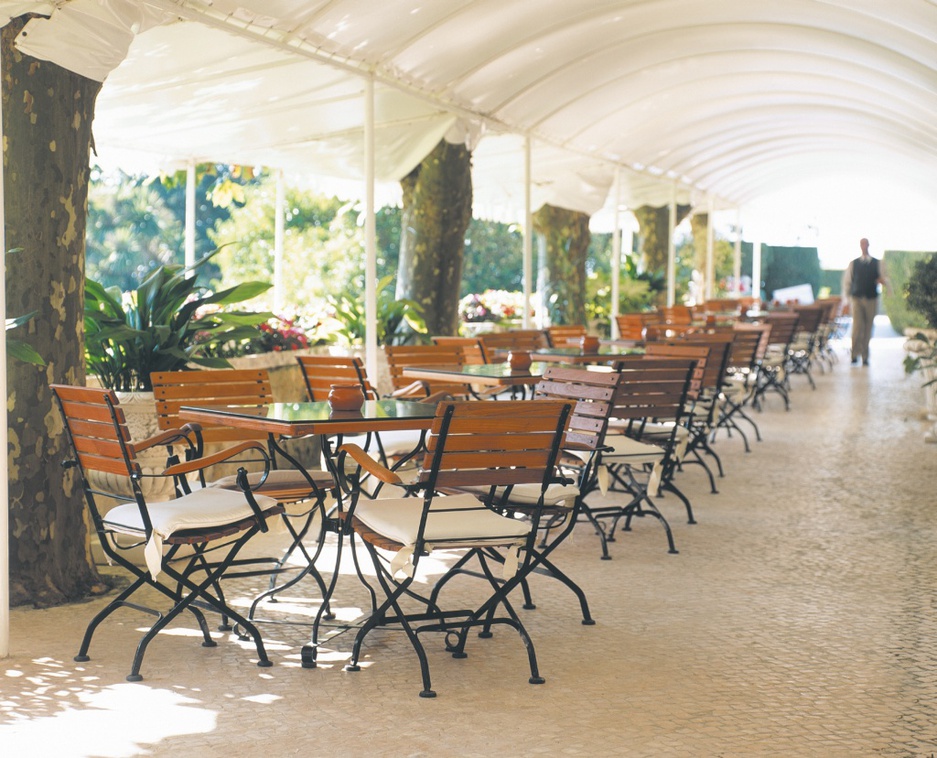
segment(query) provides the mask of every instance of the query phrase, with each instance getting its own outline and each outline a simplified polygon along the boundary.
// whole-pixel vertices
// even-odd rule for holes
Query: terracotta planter
[[[328,396],[328,402],[333,411],[356,411],[361,409],[365,399],[364,394],[359,385],[355,384],[332,384]]]

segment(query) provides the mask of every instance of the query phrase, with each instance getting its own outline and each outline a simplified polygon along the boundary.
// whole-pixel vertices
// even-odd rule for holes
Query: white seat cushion
[[[579,489],[577,485],[573,484],[564,485],[560,484],[549,484],[544,497],[544,506],[551,507],[562,505],[571,508],[579,494]],[[511,491],[509,502],[518,505],[535,505],[540,502],[541,485],[534,483],[516,484]],[[486,496],[491,487],[482,487],[465,487],[460,489]],[[505,487],[499,487],[496,491],[496,496],[500,497],[504,493]]]
[[[151,576],[155,579],[161,571],[162,541],[177,531],[219,526],[240,521],[255,515],[243,492],[226,489],[206,488],[173,500],[148,504],[148,512],[154,532],[144,549],[145,560]],[[112,508],[104,519],[105,525],[117,532],[143,536],[145,531],[137,503],[125,503]],[[276,500],[262,495],[254,495],[260,510],[265,510],[276,505]]]
[[[631,465],[653,464],[663,459],[666,451],[655,445],[633,439],[624,435],[606,435],[605,444],[613,449],[612,451],[603,453],[603,461],[614,463],[623,463]]]
[[[643,434],[647,436],[660,438],[669,437],[675,426],[674,422],[648,422],[643,427]],[[676,428],[676,438],[678,442],[688,439],[690,435],[689,430],[685,427],[681,425]],[[616,427],[624,427],[627,423],[619,419],[614,419],[609,421],[609,429],[613,429]]]
[[[308,486],[308,482],[301,472],[290,469],[277,469],[271,470],[260,491],[283,488]],[[209,483],[209,488],[238,489],[237,475],[233,474],[220,478]],[[327,472],[313,471],[309,473],[314,482],[322,486],[331,486],[332,478]],[[262,472],[249,472],[248,477],[248,482],[252,488],[256,487],[262,476]]]
[[[434,547],[448,547],[479,543],[506,544],[521,544],[530,530],[530,525],[522,521],[502,516],[483,506],[473,494],[438,496],[433,499],[424,534],[424,539]],[[413,546],[416,541],[424,502],[422,497],[388,499],[359,500],[354,515],[374,531],[405,546]]]

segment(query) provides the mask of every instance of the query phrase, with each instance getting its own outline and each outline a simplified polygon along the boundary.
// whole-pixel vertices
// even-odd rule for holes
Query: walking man
[[[874,318],[878,309],[878,301],[879,285],[885,286],[884,270],[882,262],[869,254],[869,241],[863,237],[860,242],[861,255],[850,262],[843,276],[842,293],[843,299],[850,296],[852,320],[852,339],[851,356],[853,364],[858,364],[860,358],[865,366],[869,366],[869,344],[872,334]]]

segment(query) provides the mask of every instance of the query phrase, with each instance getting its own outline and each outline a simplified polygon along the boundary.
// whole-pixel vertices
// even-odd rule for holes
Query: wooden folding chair
[[[461,345],[384,345],[384,350],[387,360],[393,391],[388,397],[424,400],[446,396],[453,398],[465,398],[470,396],[471,392],[469,385],[461,383],[412,380],[404,375],[404,370],[408,367],[431,366],[461,366],[466,362]]]
[[[578,345],[580,339],[588,333],[585,325],[552,325],[545,330],[548,342],[550,347],[568,347],[572,345]]]
[[[208,455],[220,446],[254,442],[266,446],[265,461],[269,461],[269,468],[263,472],[253,471],[248,474],[248,480],[256,491],[285,504],[296,504],[283,514],[283,522],[291,537],[290,545],[280,557],[269,559],[273,566],[266,571],[255,571],[255,575],[270,573],[269,589],[254,599],[248,615],[252,620],[259,604],[294,585],[309,573],[324,593],[325,585],[314,564],[323,546],[321,531],[316,540],[316,549],[311,555],[303,542],[319,515],[320,529],[324,528],[326,498],[336,485],[331,473],[306,466],[287,451],[286,444],[263,433],[219,424],[188,424],[195,434],[195,458]],[[220,370],[154,372],[151,376],[159,428],[166,430],[184,425],[178,414],[183,406],[215,406],[236,405],[260,408],[275,401],[266,370]],[[219,472],[217,476],[206,478],[205,469],[200,472],[199,487],[233,488],[238,486],[235,475]],[[299,568],[297,574],[287,582],[278,585],[282,573]],[[303,559],[299,567],[290,567],[290,559],[297,551]],[[251,462],[241,462],[246,468],[251,469]]]
[[[220,581],[232,567],[251,564],[254,560],[237,558],[240,551],[254,535],[268,530],[268,520],[283,513],[283,505],[251,488],[246,469],[240,468],[236,476],[238,489],[204,488],[191,491],[183,484],[187,476],[200,475],[204,467],[248,454],[265,461],[266,447],[258,442],[245,442],[209,456],[190,459],[185,455],[194,449],[190,429],[167,429],[146,440],[133,441],[115,393],[105,389],[50,385],[63,419],[72,454],[64,465],[76,469],[94,527],[108,559],[127,570],[133,578],[129,586],[108,603],[89,623],[75,661],[86,662],[91,642],[98,625],[123,606],[157,617],[138,644],[127,681],[141,681],[140,669],[149,643],[185,610],[193,615],[201,632],[203,647],[215,647],[203,612],[204,608],[221,614],[221,629],[230,629],[229,618],[254,641],[261,667],[271,666],[260,633],[254,625],[226,602]],[[147,477],[136,458],[138,452],[156,446],[166,446],[169,465],[155,477],[174,477],[177,497],[166,502],[147,502],[141,484]],[[172,602],[168,612],[145,606],[135,596],[145,586]],[[120,547],[118,537],[128,538],[137,546],[144,546],[145,567],[135,565]],[[121,502],[106,513],[100,508],[99,497]]]
[[[610,491],[620,491],[630,494],[632,499],[628,504],[610,513],[610,525],[603,530],[608,541],[613,537],[617,524],[624,518],[624,530],[629,530],[634,517],[653,516],[664,526],[670,553],[677,553],[670,526],[652,499],[662,490],[674,494],[684,504],[689,523],[695,523],[692,507],[688,499],[672,481],[679,464],[679,447],[678,428],[685,425],[687,396],[695,368],[695,360],[646,356],[630,356],[620,360],[617,366],[619,377],[610,417],[621,422],[610,427],[604,443],[612,450],[602,453],[602,460],[611,476]],[[672,431],[663,437],[659,434],[660,424],[664,424]],[[645,433],[649,424],[653,424],[650,436]]]
[[[404,629],[420,661],[423,685],[420,697],[433,697],[427,654],[418,635],[433,631],[444,633],[446,651],[461,659],[471,627],[501,624],[515,628],[524,643],[530,667],[530,684],[542,683],[532,641],[508,599],[512,591],[527,578],[537,562],[535,544],[539,527],[539,514],[535,508],[530,522],[502,515],[493,504],[498,489],[537,484],[543,494],[557,478],[556,465],[570,410],[569,403],[545,401],[440,402],[417,475],[407,483],[352,444],[341,449],[371,476],[404,489],[409,497],[369,499],[355,486],[345,521],[370,554],[384,601],[377,604],[356,635],[347,671],[358,671],[362,643],[373,629],[390,626]],[[428,597],[418,591],[415,581],[423,557],[438,549],[469,552],[483,568],[476,576],[485,579],[488,598],[475,609],[445,610],[436,592]],[[303,666],[316,666],[319,624],[316,618],[311,643],[302,650]],[[489,495],[480,500],[473,494],[444,495],[439,493],[466,486],[489,487]],[[419,605],[415,612],[402,604],[403,600]],[[492,567],[491,551],[497,548],[499,556]],[[445,587],[445,573],[438,583]]]
[[[367,399],[377,399],[377,394],[367,377],[364,366],[360,358],[351,356],[313,355],[296,356],[310,401],[326,401],[330,390],[333,384],[358,385]]]

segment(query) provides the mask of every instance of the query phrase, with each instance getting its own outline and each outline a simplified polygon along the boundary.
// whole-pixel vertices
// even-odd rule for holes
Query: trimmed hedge
[[[882,305],[891,322],[893,328],[900,334],[907,328],[919,329],[928,327],[927,320],[923,314],[908,307],[907,290],[913,271],[914,264],[935,254],[930,252],[894,251],[884,251],[883,258],[886,276],[890,286],[882,295]]]

